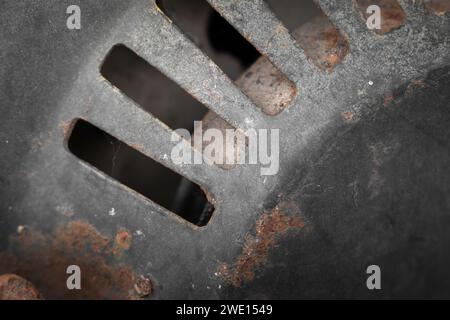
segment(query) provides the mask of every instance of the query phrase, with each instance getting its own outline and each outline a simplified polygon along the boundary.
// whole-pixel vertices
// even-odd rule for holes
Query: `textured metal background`
[[[432,297],[450,295],[449,262],[450,192],[448,87],[449,83],[449,17],[432,14],[420,3],[400,1],[407,17],[405,26],[383,36],[368,30],[351,1],[317,0],[332,22],[349,38],[350,51],[345,60],[330,73],[318,69],[261,0],[243,1],[210,0],[211,4],[297,86],[298,94],[290,106],[276,117],[265,115],[190,41],[157,8],[152,1],[82,0],[82,31],[70,31],[65,26],[68,1],[7,1],[0,3],[0,88],[1,122],[0,131],[0,244],[2,272],[22,272],[46,297],[78,297],[61,289],[66,283],[46,282],[45,273],[58,273],[49,262],[39,264],[30,259],[30,254],[55,243],[46,238],[71,221],[83,221],[91,226],[85,240],[93,233],[120,244],[117,234],[124,230],[133,238],[120,255],[106,255],[105,264],[130,268],[133,282],[141,276],[151,279],[154,285],[153,299],[186,298]],[[123,43],[176,82],[197,99],[236,128],[281,128],[280,173],[274,176],[260,176],[258,167],[243,165],[227,171],[215,166],[176,166],[166,156],[171,152],[170,130],[115,89],[100,76],[99,68],[109,50],[118,43]],[[74,118],[85,119],[175,171],[204,187],[214,199],[216,210],[209,224],[202,228],[194,227],[80,161],[67,150],[64,144]],[[380,264],[383,272],[383,291],[367,291],[365,268],[370,264]],[[112,293],[96,292],[86,297],[125,297],[134,289],[127,284]],[[25,237],[36,230],[46,239],[23,239],[17,226],[26,226]],[[36,266],[8,266],[7,254]],[[40,257],[64,254],[64,245]],[[246,249],[253,248],[254,259],[241,259]],[[251,239],[268,244],[267,251]],[[118,213],[112,217],[107,213],[112,207]],[[81,263],[78,256],[72,256],[73,264]],[[257,233],[264,230],[269,238]]]

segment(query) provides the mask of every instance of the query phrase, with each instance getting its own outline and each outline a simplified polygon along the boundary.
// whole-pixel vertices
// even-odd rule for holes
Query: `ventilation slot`
[[[124,45],[116,45],[110,50],[101,67],[100,71],[103,77],[120,90],[144,109],[173,129],[183,128],[192,132],[195,120],[201,120],[208,110],[205,106],[192,97],[175,83],[164,75],[150,64]]]
[[[204,0],[156,0],[158,7],[206,54],[219,66],[254,103],[258,107],[267,115],[276,115],[283,111],[291,102],[297,93],[295,85],[266,58],[261,56],[254,46],[250,43]]]
[[[95,167],[109,176],[186,220],[198,226],[205,226],[211,217],[214,207],[207,199],[200,187],[110,135],[102,130],[83,120],[79,119],[75,123],[68,141],[68,149],[77,157]]]
[[[375,5],[380,8],[380,15],[381,19],[380,24],[380,29],[374,29],[375,32],[379,34],[385,34],[397,29],[402,26],[405,22],[406,16],[402,8],[396,0],[355,0],[358,8],[361,13],[363,18],[365,22],[375,13],[371,10],[368,11],[369,6]]]
[[[269,6],[272,10],[288,29],[301,47],[314,64],[323,70],[330,72],[345,58],[349,51],[349,46],[348,41],[323,13],[319,7],[311,0],[304,1],[286,0],[266,0]]]
[[[221,131],[225,134],[225,129],[236,129],[216,114],[205,107],[175,83],[128,48],[123,45],[115,45],[108,54],[100,70],[101,74],[116,87],[146,110],[173,129],[187,129],[192,135],[194,130],[194,121],[202,120],[202,132],[195,132],[203,134],[205,130],[213,128]],[[226,142],[224,142],[223,149],[224,158],[223,163],[232,156],[226,153]],[[233,168],[233,165],[217,164],[220,167],[227,170]],[[211,143],[203,142],[203,149]],[[192,146],[194,147],[194,139],[192,139]]]

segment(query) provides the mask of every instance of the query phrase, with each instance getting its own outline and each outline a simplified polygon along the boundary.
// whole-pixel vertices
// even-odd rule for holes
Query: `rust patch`
[[[253,280],[255,274],[255,270],[262,266],[266,261],[270,250],[275,244],[278,237],[284,235],[290,230],[301,229],[305,228],[305,222],[298,216],[299,210],[295,204],[284,202],[275,207],[270,213],[265,213],[257,220],[254,235],[248,234],[245,239],[245,243],[241,253],[238,257],[235,263],[231,266],[225,263],[220,263],[218,269],[218,275],[227,282],[236,287],[240,287],[244,283]]]
[[[294,83],[287,79],[285,75],[274,66],[272,64],[267,58],[263,56],[258,59],[236,82],[236,83],[247,96],[266,114],[272,116],[278,115],[280,113],[290,104],[297,94],[297,89]]]
[[[115,237],[115,244],[113,250],[113,254],[118,255],[122,254],[123,251],[127,250],[131,247],[132,241],[132,237],[131,233],[126,230],[123,229],[118,231]]]
[[[425,7],[431,12],[439,16],[443,16],[448,12],[450,11],[450,0],[425,0]]]
[[[135,283],[134,288],[139,297],[145,297],[149,296],[152,292],[153,291],[153,287],[152,283],[150,279],[143,276],[141,276],[137,278]]]
[[[22,228],[20,233],[10,236],[10,252],[0,252],[0,273],[13,273],[28,279],[37,287],[44,297],[51,299],[136,299],[141,297],[135,290],[135,283],[139,281],[139,276],[134,273],[131,267],[126,264],[122,258],[114,255],[114,249],[117,244],[98,232],[95,227],[84,221],[75,220],[59,227],[53,232],[45,235],[28,227]],[[69,265],[78,265],[81,270],[81,290],[68,290],[66,286],[67,275],[66,270]],[[121,238],[122,244],[126,247],[131,240]]]
[[[280,114],[293,100],[297,96],[298,92],[296,85],[285,77],[266,57],[260,57],[251,67],[246,70],[236,83],[241,89],[265,114],[273,116]],[[303,47],[306,53],[318,67],[330,71],[345,58],[349,51],[349,46],[348,41],[332,24],[325,16],[321,16],[307,23],[295,31],[293,35],[300,43]],[[204,130],[211,128],[219,129],[223,133],[228,129],[235,129],[229,124],[215,113],[210,110],[203,119],[203,126]],[[225,160],[235,158],[237,163],[245,154],[240,153],[234,143],[234,148],[228,145],[229,141],[223,142],[224,147],[222,151]],[[229,165],[225,162],[218,167],[228,170],[234,168],[236,165]],[[285,32],[284,28],[281,24],[275,32]],[[235,151],[227,154],[227,150],[233,150]],[[204,143],[203,148],[204,148],[210,143]]]
[[[347,39],[330,21],[325,15],[321,15],[312,19],[293,32],[293,35],[305,52],[305,53],[312,61],[316,65],[321,69],[330,72],[333,70],[336,65],[343,61],[349,52],[349,44]]]
[[[356,121],[356,117],[354,113],[350,111],[347,111],[342,113],[342,118],[345,122],[350,123],[352,123]]]
[[[43,298],[37,289],[28,281],[16,275],[12,274],[6,274],[0,276],[0,300],[39,300],[43,299]]]
[[[57,229],[53,243],[58,247],[67,248],[77,252],[82,252],[86,249],[95,253],[100,253],[106,250],[109,240],[103,236],[91,225],[84,221],[75,220],[68,223],[67,226]]]
[[[132,236],[128,231],[124,230],[120,230],[117,234],[115,239],[117,246],[124,250],[126,250],[130,248],[132,241]]]
[[[377,29],[373,30],[377,33],[381,35],[388,33],[404,25],[406,17],[405,13],[402,8],[396,0],[354,0],[364,19],[365,22],[372,15],[367,12],[367,8],[371,5],[376,5],[380,7],[381,11],[381,29],[377,30]]]

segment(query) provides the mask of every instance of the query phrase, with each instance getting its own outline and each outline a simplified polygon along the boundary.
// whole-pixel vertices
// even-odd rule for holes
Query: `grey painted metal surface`
[[[380,37],[367,29],[350,1],[318,0],[324,11],[350,39],[350,54],[330,74],[316,68],[263,1],[209,1],[216,9],[297,85],[299,94],[285,111],[275,117],[265,116],[151,1],[85,0],[80,3],[83,9],[82,30],[73,32],[65,28],[67,1],[3,1],[0,5],[1,32],[0,97],[2,120],[0,135],[1,164],[0,171],[0,250],[13,251],[10,238],[21,224],[47,233],[70,220],[86,220],[102,234],[112,239],[120,227],[133,233],[133,244],[123,259],[136,273],[150,277],[155,284],[154,299],[177,298],[259,298],[425,296],[450,294],[448,275],[439,290],[433,292],[429,286],[441,276],[448,260],[449,199],[448,118],[448,79],[450,21],[448,15],[439,17],[408,1],[400,1],[408,18],[404,27]],[[99,68],[109,50],[118,43],[124,44],[176,82],[202,103],[238,128],[281,128],[280,173],[274,176],[260,176],[258,167],[246,165],[227,171],[208,165],[175,166],[167,156],[171,151],[170,130],[100,77]],[[207,227],[197,228],[100,173],[68,152],[65,143],[68,125],[76,118],[83,118],[130,145],[139,145],[142,152],[202,186],[214,197],[216,211]],[[286,234],[270,252],[268,259],[254,270],[256,278],[236,288],[218,273],[221,263],[233,265],[240,255],[248,233],[255,234],[255,222],[280,202],[294,202],[299,209],[297,213],[310,228]],[[408,101],[404,94],[399,96],[399,105],[419,105],[391,117],[383,104],[385,95],[424,77],[434,69],[443,69],[435,83],[446,81],[447,87],[433,84],[427,99]],[[379,262],[386,268],[391,286],[378,294],[365,289],[365,267]],[[442,126],[442,132],[434,133],[445,141],[435,145],[435,137],[414,128],[413,114],[427,114],[427,100],[438,106],[430,111],[440,115],[427,126]],[[413,257],[403,273],[393,267],[402,263],[398,257]],[[341,116],[350,111],[358,121],[347,123]],[[70,208],[70,218],[61,214],[60,207]],[[112,207],[118,212],[114,217],[107,214]],[[411,282],[425,281],[415,288]]]

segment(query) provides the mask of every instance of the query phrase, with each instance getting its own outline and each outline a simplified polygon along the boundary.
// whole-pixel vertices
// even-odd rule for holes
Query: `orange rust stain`
[[[151,280],[143,276],[141,276],[137,278],[135,282],[134,288],[137,294],[141,297],[145,297],[150,296],[153,290],[153,286]]]
[[[425,0],[425,5],[428,10],[435,14],[439,16],[443,16],[448,12],[450,11],[450,1],[448,0]]]
[[[0,252],[0,273],[13,273],[30,280],[47,299],[137,299],[142,296],[136,292],[135,285],[140,276],[134,273],[131,267],[123,261],[122,256],[118,257],[113,254],[116,243],[100,233],[95,227],[84,221],[75,220],[59,227],[51,233],[43,234],[39,231],[26,227],[18,234],[10,235],[10,252]],[[67,275],[66,270],[69,265],[78,265],[81,270],[81,282],[82,290],[68,290],[66,286]],[[129,240],[121,238],[126,247]]]
[[[356,118],[353,112],[347,111],[342,113],[342,118],[344,121],[349,123],[354,122],[354,121]]]
[[[77,252],[81,252],[85,249],[91,250],[95,253],[99,253],[103,252],[107,248],[109,241],[106,237],[102,236],[93,226],[84,221],[75,220],[68,223],[68,225],[57,229],[54,241],[59,247],[70,248]]]
[[[373,14],[367,12],[367,8],[371,5],[378,5],[381,10],[381,29],[377,30],[373,30],[377,33],[382,35],[390,32],[400,27],[405,24],[406,15],[402,8],[396,0],[355,0],[355,1],[365,21]]]
[[[123,251],[127,250],[131,247],[132,241],[132,237],[131,233],[126,230],[122,229],[117,232],[117,233],[115,237],[115,242],[114,247],[112,253],[115,255],[120,255],[124,252]]]
[[[348,40],[330,21],[326,16],[321,15],[312,19],[298,28],[293,33],[294,38],[298,41],[299,45],[304,49],[306,55],[321,69],[331,72],[337,64],[344,60],[350,50]]]
[[[275,207],[271,212],[265,213],[257,220],[254,235],[248,234],[245,239],[245,243],[241,253],[238,257],[235,263],[231,266],[225,263],[220,263],[218,269],[218,275],[227,282],[236,287],[240,287],[243,283],[248,282],[254,279],[256,269],[260,267],[266,262],[270,250],[275,244],[278,237],[284,235],[290,230],[301,229],[305,228],[305,222],[298,216],[299,210],[294,204],[284,202]],[[286,212],[290,212],[288,215]]]
[[[0,300],[39,300],[43,299],[42,295],[39,292],[30,282],[16,275],[12,274],[6,274],[0,276]]]
[[[243,92],[250,98],[261,111],[268,115],[273,116],[277,115],[283,111],[292,101],[298,93],[296,85],[290,80],[265,57],[263,56],[258,59],[236,82],[236,85],[240,87]]]
[[[117,245],[121,248],[125,250],[129,249],[131,245],[132,241],[132,236],[128,231],[124,230],[120,230],[117,234],[115,240]]]

